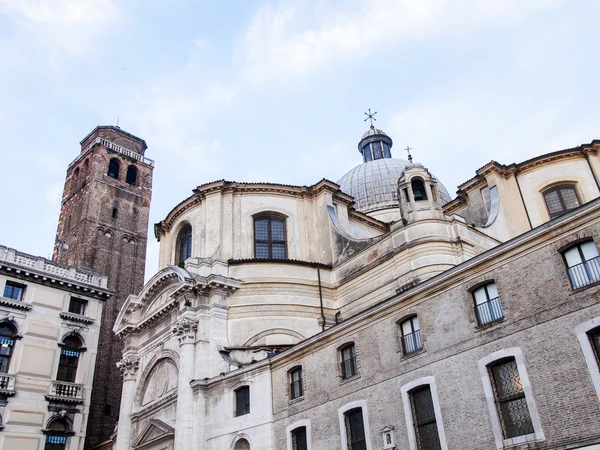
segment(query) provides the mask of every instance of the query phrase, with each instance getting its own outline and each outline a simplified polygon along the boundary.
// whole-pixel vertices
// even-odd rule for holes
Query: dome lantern
[[[393,142],[391,138],[386,133],[381,130],[371,126],[363,135],[358,145],[358,149],[363,157],[363,162],[373,161],[380,159],[391,158],[391,149]]]

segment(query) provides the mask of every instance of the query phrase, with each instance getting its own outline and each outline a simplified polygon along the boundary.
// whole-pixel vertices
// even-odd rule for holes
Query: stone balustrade
[[[83,385],[79,384],[55,380],[51,382],[49,393],[46,397],[49,400],[57,400],[78,403],[83,403]]]
[[[106,148],[121,154],[132,159],[134,159],[145,164],[154,167],[154,161],[139,154],[135,152],[118,145],[101,137],[97,137],[96,139],[91,142],[69,166],[70,167],[74,165],[78,161],[92,148],[96,145],[99,144]]]
[[[3,262],[42,274],[46,274],[50,277],[57,277],[106,289],[108,280],[106,276],[100,276],[96,275],[91,272],[59,264],[44,258],[31,255],[0,245],[0,265]]]

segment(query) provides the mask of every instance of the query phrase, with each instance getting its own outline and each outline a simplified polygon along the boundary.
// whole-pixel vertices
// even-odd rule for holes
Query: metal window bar
[[[507,439],[518,436],[530,434],[534,432],[529,410],[516,363],[514,359],[510,359],[501,362],[492,366],[491,371],[496,405],[503,431],[504,438]]]
[[[502,319],[504,316],[501,304],[499,297],[496,297],[480,304],[476,305],[475,309],[476,309],[477,318],[479,325],[483,325]]]
[[[357,375],[356,357],[355,356],[345,360],[341,362],[342,378],[346,379],[351,377]]]
[[[347,442],[348,450],[367,450],[364,426],[361,408],[356,408],[345,413],[345,419]]]
[[[569,277],[573,289],[577,289],[599,281],[600,281],[600,256],[599,256],[588,260],[587,260],[582,263],[569,267],[568,272]]]
[[[420,330],[416,330],[411,333],[403,336],[403,340],[404,352],[405,354],[409,354],[417,351],[423,348],[422,340],[421,337]]]
[[[429,385],[417,388],[412,391],[410,396],[413,422],[418,450],[441,450],[441,446],[437,428],[437,424],[433,402]]]

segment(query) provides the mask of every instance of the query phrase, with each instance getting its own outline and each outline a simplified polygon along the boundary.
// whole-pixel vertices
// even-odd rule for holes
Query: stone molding
[[[125,356],[116,364],[118,369],[120,370],[124,380],[131,379],[135,378],[135,376],[139,368],[139,359],[135,357]]]
[[[181,345],[188,343],[194,343],[199,322],[190,318],[184,317],[176,322],[173,326],[172,329],[173,334],[176,335],[179,343]]]

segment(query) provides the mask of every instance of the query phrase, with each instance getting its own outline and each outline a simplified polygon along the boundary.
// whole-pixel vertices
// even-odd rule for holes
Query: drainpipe
[[[317,270],[318,280],[319,293],[320,305],[321,316],[322,326],[322,331],[325,331],[325,321],[324,310],[322,292],[322,288],[320,272],[320,268],[318,264],[316,266]]]
[[[515,179],[518,189],[523,206],[525,210],[527,219],[531,230],[532,229],[533,229],[529,214],[525,203],[524,200],[522,192],[518,179],[517,174],[518,176],[518,169],[517,169],[514,174]]]

